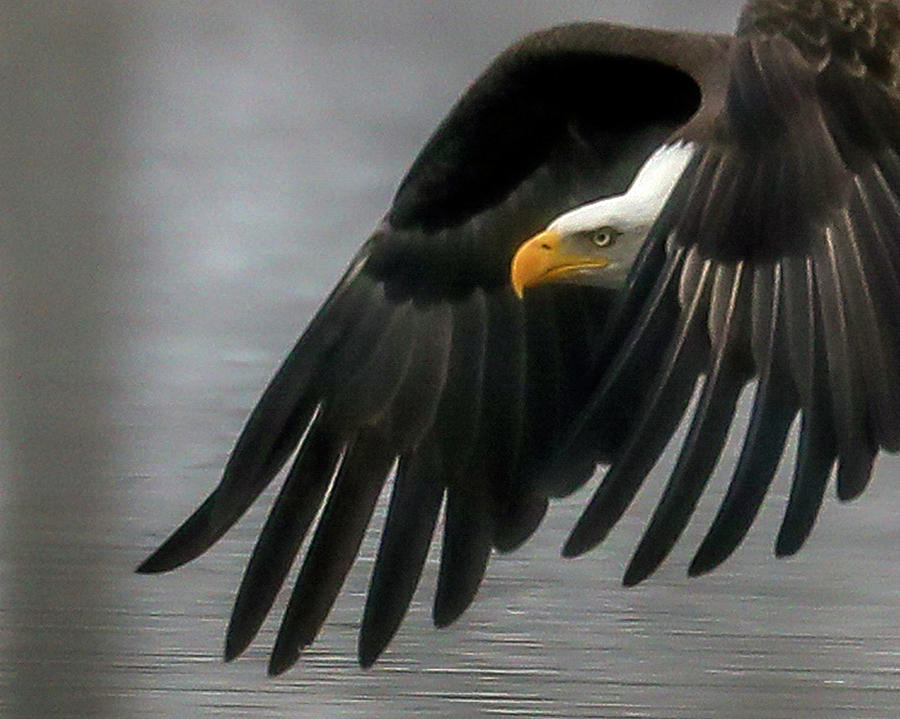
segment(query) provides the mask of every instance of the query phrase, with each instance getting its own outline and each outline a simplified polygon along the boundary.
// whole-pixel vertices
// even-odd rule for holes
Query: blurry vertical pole
[[[117,3],[45,3],[28,1],[0,4],[2,128],[0,143],[0,466],[0,717],[125,716],[129,713],[114,697],[110,673],[116,633],[108,608],[114,604],[115,578],[108,561],[115,550],[116,532],[114,426],[109,408],[116,390],[114,364],[121,327],[115,296],[122,271],[117,265],[119,239],[110,198],[117,181],[117,97],[119,82]]]

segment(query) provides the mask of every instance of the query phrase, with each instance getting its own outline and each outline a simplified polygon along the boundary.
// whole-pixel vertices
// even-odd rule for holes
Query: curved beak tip
[[[513,276],[512,282],[512,286],[514,291],[516,295],[519,300],[523,300],[525,287],[522,283],[518,281]]]
[[[510,276],[512,286],[518,298],[523,299],[525,289],[539,282],[540,278],[544,275],[553,254],[558,249],[559,239],[558,233],[552,230],[546,230],[536,235],[522,244],[517,251],[512,261]]]

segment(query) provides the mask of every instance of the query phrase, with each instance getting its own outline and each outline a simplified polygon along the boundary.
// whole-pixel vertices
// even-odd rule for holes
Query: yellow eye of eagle
[[[615,244],[616,240],[622,233],[611,227],[606,226],[589,232],[589,239],[596,247],[603,248],[611,246]]]

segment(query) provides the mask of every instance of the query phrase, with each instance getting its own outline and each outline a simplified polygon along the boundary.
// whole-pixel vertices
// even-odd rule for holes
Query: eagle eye
[[[596,247],[601,248],[609,247],[615,244],[616,239],[623,233],[612,227],[607,226],[591,231],[588,235],[589,239]]]

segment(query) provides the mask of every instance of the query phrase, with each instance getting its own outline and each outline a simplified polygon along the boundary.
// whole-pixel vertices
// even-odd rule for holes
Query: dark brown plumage
[[[900,328],[893,312],[900,298],[900,100],[897,93],[900,10],[896,2],[756,0],[747,4],[735,37],[641,30],[596,23],[562,27],[533,35],[504,52],[462,98],[416,158],[388,213],[272,381],[252,413],[213,495],[139,568],[143,573],[169,570],[203,553],[238,519],[304,440],[255,549],[236,600],[225,656],[238,656],[254,638],[324,502],[273,652],[270,672],[285,671],[319,631],[353,561],[378,495],[396,459],[396,478],[360,631],[359,661],[369,666],[390,641],[411,600],[444,503],[443,544],[433,618],[440,627],[453,622],[472,601],[493,549],[512,550],[536,529],[550,499],[582,485],[601,461],[611,466],[564,548],[575,555],[599,543],[620,517],[687,410],[697,379],[703,377],[700,398],[666,490],[625,576],[626,584],[638,582],[658,567],[682,532],[721,452],[741,389],[750,380],[758,382],[750,421],[727,495],[689,570],[696,574],[717,566],[739,544],[757,513],[781,456],[790,424],[801,414],[800,440],[791,494],[776,548],[778,554],[794,553],[808,537],[834,463],[839,496],[847,500],[865,489],[878,448],[900,449]],[[697,148],[620,292],[565,285],[538,287],[519,302],[509,284],[509,263],[520,244],[561,213],[598,198],[622,193],[657,146],[687,140]]]

